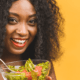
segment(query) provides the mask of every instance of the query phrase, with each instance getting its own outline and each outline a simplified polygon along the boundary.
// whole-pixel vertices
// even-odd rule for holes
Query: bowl
[[[4,80],[45,80],[46,76],[49,75],[49,72],[50,72],[50,68],[52,68],[50,67],[51,65],[50,62],[48,60],[42,60],[42,59],[32,59],[31,61],[32,61],[33,64],[34,64],[34,67],[36,67],[37,65],[39,66],[38,64],[40,63],[47,63],[45,64],[45,68],[43,69],[43,66],[41,72],[39,72],[40,71],[40,68],[38,67],[33,70],[29,71],[31,68],[29,68],[30,66],[29,67],[25,67],[26,70],[29,72],[25,72],[24,67],[23,67],[25,64],[28,65],[26,64],[26,61],[28,61],[28,60],[13,61],[13,62],[6,63],[9,66],[9,69],[11,67],[12,70],[14,70],[14,67],[13,66],[15,66],[15,70],[17,71],[15,73],[12,73],[12,72],[7,72],[7,71],[4,65],[0,65],[0,73],[1,73]],[[22,66],[21,69],[20,69],[20,66]],[[46,66],[46,64],[48,64],[48,66]],[[34,76],[36,77],[34,78]],[[20,70],[18,71],[18,70]],[[36,75],[38,75],[36,76]],[[29,64],[30,65],[30,64]],[[11,66],[12,66],[12,67]],[[26,77],[25,77],[26,76]],[[37,77],[37,78],[36,78]]]

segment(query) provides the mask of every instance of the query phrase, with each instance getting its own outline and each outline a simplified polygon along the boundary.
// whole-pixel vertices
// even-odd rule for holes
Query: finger
[[[46,80],[51,80],[53,79],[49,76],[46,76]]]

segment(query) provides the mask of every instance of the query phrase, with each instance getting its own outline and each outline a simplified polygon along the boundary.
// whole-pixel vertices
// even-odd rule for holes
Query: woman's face
[[[10,53],[16,54],[20,54],[23,53],[33,40],[37,32],[37,24],[36,20],[37,20],[36,16],[36,12],[32,4],[27,0],[19,0],[15,2],[14,2],[9,10],[8,23],[6,26],[6,30],[5,45],[5,49]]]

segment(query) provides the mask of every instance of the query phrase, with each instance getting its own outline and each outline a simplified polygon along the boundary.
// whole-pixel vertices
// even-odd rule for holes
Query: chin
[[[19,55],[24,53],[26,51],[24,50],[10,50],[12,51],[8,51],[12,54]]]

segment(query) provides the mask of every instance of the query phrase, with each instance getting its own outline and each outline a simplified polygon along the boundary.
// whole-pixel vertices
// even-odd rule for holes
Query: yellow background
[[[60,8],[60,10],[62,14],[65,19],[65,23],[64,28],[65,36],[62,42],[61,41],[62,49],[64,52],[63,56],[61,57],[59,61],[52,63],[54,64],[55,72],[57,79],[58,80],[80,80],[80,0],[57,0],[58,5]]]

